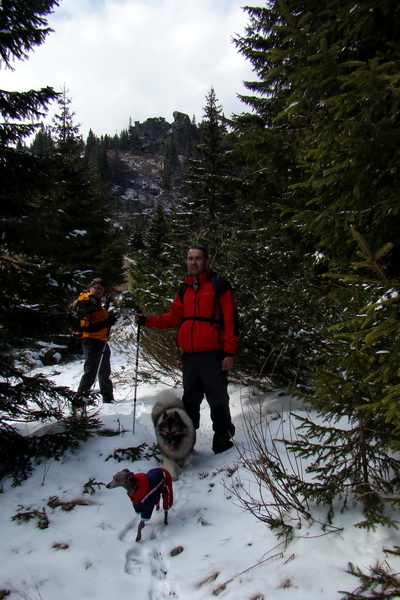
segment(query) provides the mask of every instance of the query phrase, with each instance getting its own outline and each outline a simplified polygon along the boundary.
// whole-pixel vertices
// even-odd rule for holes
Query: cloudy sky
[[[202,119],[206,96],[212,85],[226,115],[242,112],[246,108],[237,98],[237,94],[245,92],[242,81],[254,79],[250,63],[239,55],[231,37],[243,35],[249,17],[241,6],[262,6],[263,2],[240,0],[61,0],[60,5],[49,18],[49,23],[54,31],[47,36],[45,43],[30,54],[28,60],[14,63],[15,72],[1,70],[2,89],[25,91],[49,85],[59,91],[65,85],[71,99],[76,122],[81,125],[81,132],[85,138],[90,128],[98,136],[106,134],[112,135],[128,127],[130,121],[142,121],[150,117],[164,117],[168,122],[173,120],[172,113],[177,110],[196,117],[197,123]]]

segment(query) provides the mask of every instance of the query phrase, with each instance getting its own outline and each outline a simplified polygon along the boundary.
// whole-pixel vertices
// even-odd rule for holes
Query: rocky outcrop
[[[115,213],[122,219],[132,214],[151,212],[158,200],[162,200],[167,206],[172,188],[176,188],[179,184],[182,171],[181,167],[186,159],[195,155],[199,136],[198,127],[190,121],[189,116],[176,110],[173,114],[173,120],[170,124],[162,117],[150,118],[142,123],[137,122],[129,127],[127,141],[123,148],[109,151],[108,161],[111,166],[112,178],[111,182]]]
[[[148,118],[144,123],[135,122],[135,125],[130,127],[129,132],[132,140],[135,145],[135,149],[148,154],[165,154],[167,139],[171,129],[171,125],[162,117],[155,118]]]
[[[129,132],[134,149],[147,154],[158,154],[165,155],[169,138],[172,136],[175,145],[176,151],[179,155],[188,156],[192,154],[194,147],[198,140],[198,130],[196,125],[192,124],[188,116],[189,115],[176,111],[173,114],[174,119],[172,123],[168,123],[164,117],[150,118],[142,123],[138,122],[130,126]]]
[[[171,132],[177,153],[186,157],[192,156],[195,150],[195,146],[198,142],[199,136],[197,126],[191,123],[188,115],[175,111],[173,114],[174,120],[171,126]]]

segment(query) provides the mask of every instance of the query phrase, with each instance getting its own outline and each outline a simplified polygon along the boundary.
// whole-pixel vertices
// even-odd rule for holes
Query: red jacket
[[[155,467],[146,474],[142,473],[138,473],[134,474],[138,487],[133,497],[128,493],[134,507],[135,512],[140,513],[142,521],[148,521],[151,517],[154,507],[159,503],[161,495],[163,499],[163,510],[169,510],[173,504],[173,494],[172,479],[170,473],[165,469],[161,467]]]
[[[229,286],[225,287],[220,294],[215,292],[212,280],[213,272],[209,269],[198,276],[199,285],[197,292],[193,287],[193,278],[189,275],[184,281],[185,292],[175,296],[168,313],[158,316],[148,316],[145,323],[146,327],[163,329],[179,325],[178,336],[178,345],[185,352],[190,353],[221,349],[225,355],[232,355],[236,352],[238,341],[238,329],[237,308],[233,293]]]

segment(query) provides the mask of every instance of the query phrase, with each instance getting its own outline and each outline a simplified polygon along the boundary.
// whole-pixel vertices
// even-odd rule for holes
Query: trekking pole
[[[96,384],[100,371],[108,341],[110,333],[111,327],[111,326],[107,329],[107,334],[106,339],[104,343],[102,352],[100,356],[99,362],[96,374],[95,379],[92,385],[92,388],[94,388]]]
[[[132,432],[134,436],[135,433],[136,411],[137,394],[138,378],[139,353],[140,330],[140,325],[138,322],[137,327],[136,350],[136,355],[135,374],[134,397],[133,421],[133,427]]]
[[[105,342],[104,341],[102,352],[100,356],[99,363],[97,369],[95,378],[93,383],[89,391],[88,396],[87,402],[91,403],[90,402],[90,393],[93,392],[98,378],[101,367],[105,352],[110,332],[111,327],[110,326],[107,332],[107,336]],[[87,406],[85,403],[84,408],[84,412],[86,416],[87,414]]]

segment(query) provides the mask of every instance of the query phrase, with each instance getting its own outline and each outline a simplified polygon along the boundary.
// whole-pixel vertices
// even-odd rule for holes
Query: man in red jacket
[[[205,395],[209,405],[214,433],[212,448],[215,453],[221,453],[233,446],[231,439],[236,431],[230,416],[227,371],[233,367],[238,341],[238,330],[237,307],[230,284],[210,269],[207,249],[200,245],[192,245],[187,253],[187,264],[189,275],[184,281],[180,290],[173,300],[168,313],[157,316],[136,315],[136,321],[146,327],[163,329],[178,325],[178,344],[183,352],[183,402],[186,410],[193,422],[195,429],[199,428],[200,416],[200,406]]]

